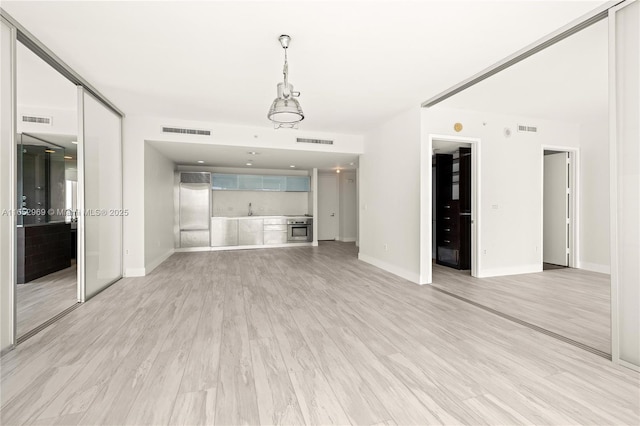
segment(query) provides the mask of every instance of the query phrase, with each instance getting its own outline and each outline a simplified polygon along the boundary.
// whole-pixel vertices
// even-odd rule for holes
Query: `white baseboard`
[[[489,269],[485,269],[478,271],[477,278],[484,278],[502,276],[525,274],[531,273],[542,272],[542,264],[531,264],[529,265],[520,265],[508,267]]]
[[[213,247],[203,247],[181,248],[175,249],[175,252],[196,252],[219,251],[247,250],[260,249],[282,248],[301,247],[317,246],[317,242],[315,243],[303,242],[305,243],[288,243],[280,244],[258,245],[229,246]]]
[[[601,273],[606,274],[610,274],[610,267],[609,265],[605,265],[579,261],[578,264],[578,269],[581,269],[593,272]]]
[[[355,242],[356,240],[356,238],[354,237],[347,237],[343,238],[339,238],[336,240],[343,242]]]
[[[414,283],[419,284],[419,274],[396,266],[367,255],[362,253],[358,253],[358,259],[379,268],[398,276]]]
[[[169,250],[164,254],[158,257],[145,266],[144,270],[146,275],[150,273],[173,254],[174,254],[175,250],[176,249],[172,248]]]
[[[636,365],[626,361],[622,360],[618,358],[618,359],[613,362],[616,363],[626,368],[633,370],[637,372],[640,372],[640,366]]]
[[[126,268],[125,271],[124,276],[127,277],[141,277],[145,276],[145,268]]]

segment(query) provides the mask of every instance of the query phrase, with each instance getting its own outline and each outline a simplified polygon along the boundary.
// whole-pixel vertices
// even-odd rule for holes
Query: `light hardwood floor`
[[[460,271],[433,263],[433,285],[449,292],[543,328],[608,354],[611,354],[610,281],[609,275],[571,268],[551,269],[538,273],[477,279],[470,276],[469,271]]]
[[[21,336],[77,303],[77,267],[73,266],[27,283],[17,285],[17,336]]]
[[[417,286],[357,260],[354,244],[324,243],[319,247],[224,252],[176,253],[147,277],[123,279],[2,358],[1,424],[216,424],[220,425],[259,424],[639,424],[640,376],[597,356],[474,307],[426,286]]]

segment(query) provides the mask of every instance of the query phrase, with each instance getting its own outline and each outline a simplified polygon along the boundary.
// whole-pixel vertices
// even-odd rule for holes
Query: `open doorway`
[[[472,178],[471,169],[472,161],[471,144],[452,141],[433,140],[432,171],[432,234],[433,262],[437,265],[462,271],[469,275],[471,270],[471,223],[472,207],[471,203],[472,189]]]

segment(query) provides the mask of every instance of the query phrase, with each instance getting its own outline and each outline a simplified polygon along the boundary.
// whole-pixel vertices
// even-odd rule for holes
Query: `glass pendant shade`
[[[289,98],[277,98],[273,101],[268,114],[268,118],[275,123],[280,123],[291,124],[299,122],[304,119],[304,114],[298,101],[291,97]]]

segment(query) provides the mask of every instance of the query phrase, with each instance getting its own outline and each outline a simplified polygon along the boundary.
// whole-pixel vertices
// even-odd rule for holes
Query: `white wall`
[[[601,117],[594,117],[589,123],[581,123],[580,130],[580,146],[581,168],[579,177],[581,190],[580,199],[579,251],[578,268],[604,273],[610,273],[610,215],[609,210],[610,186],[609,143],[607,114],[605,110]]]
[[[420,108],[416,107],[398,114],[365,134],[365,153],[360,157],[359,180],[359,235],[360,259],[414,282],[419,282],[420,236],[420,139],[421,112]]]
[[[77,109],[59,109],[18,105],[18,118],[17,125],[18,133],[41,133],[67,135],[77,135],[78,131],[77,118]],[[25,122],[22,122],[22,115],[27,115],[51,117],[51,125]],[[76,94],[76,88],[69,82],[69,90]]]
[[[339,174],[339,195],[340,211],[339,216],[340,220],[339,229],[339,240],[347,242],[355,242],[357,238],[357,215],[358,211],[357,204],[357,182],[355,170],[346,170]]]
[[[428,141],[428,134],[445,135],[480,138],[479,151],[481,164],[480,169],[479,232],[481,236],[479,251],[479,265],[478,276],[482,277],[534,272],[542,270],[542,145],[578,147],[580,139],[579,125],[575,124],[438,107],[433,107],[422,111],[422,128],[423,140],[422,149],[430,155],[431,151]],[[529,124],[538,126],[538,133],[517,133],[517,124]],[[463,130],[457,134],[452,128],[457,121],[463,124]],[[510,137],[504,136],[505,128],[509,128],[512,132]],[[425,245],[425,250],[431,251],[431,238]],[[423,185],[431,186],[429,169],[429,179],[423,181]],[[427,219],[426,213],[422,219]],[[431,215],[429,210],[428,221]]]
[[[213,216],[246,216],[248,213],[248,204],[252,203],[252,210],[255,215],[300,215],[309,214],[309,192],[271,192],[249,191],[212,191],[212,198]]]
[[[144,178],[144,149],[145,141],[162,141],[242,146],[257,148],[275,148],[359,154],[363,152],[364,141],[362,136],[356,135],[305,131],[304,128],[299,130],[275,130],[271,127],[258,127],[231,125],[209,122],[201,122],[132,115],[128,115],[124,120],[124,205],[129,211],[129,216],[125,217],[124,230],[124,249],[125,253],[124,266],[126,276],[138,276],[144,274],[145,262],[145,233],[154,231],[145,225]],[[212,136],[206,137],[187,135],[166,135],[161,132],[161,128],[166,125],[171,126],[212,130]],[[296,144],[296,137],[330,139],[334,141],[334,145]]]
[[[157,150],[148,144],[144,144],[144,273],[148,274],[163,261],[174,252],[174,163],[165,157]]]

